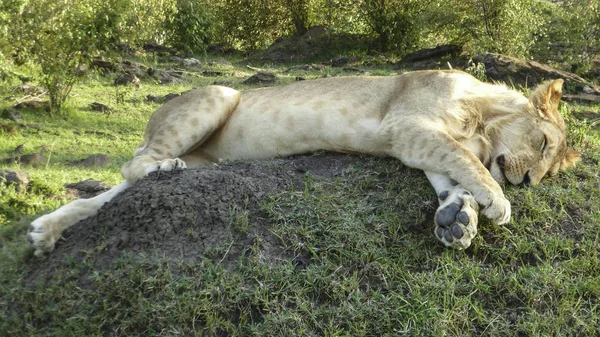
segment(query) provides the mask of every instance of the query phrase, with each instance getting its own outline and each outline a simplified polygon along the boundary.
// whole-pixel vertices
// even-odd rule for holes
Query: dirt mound
[[[294,258],[269,230],[270,221],[261,209],[261,204],[268,195],[287,190],[293,185],[296,190],[304,188],[303,178],[306,172],[319,179],[334,179],[352,164],[358,161],[360,157],[334,154],[312,156],[300,156],[287,159],[239,163],[198,170],[154,173],[123,192],[108,203],[94,216],[84,220],[67,230],[54,251],[42,260],[35,259],[29,281],[33,283],[45,275],[50,275],[68,264],[85,260],[92,263],[96,270],[106,269],[126,252],[136,256],[193,262],[208,258],[229,266],[243,255],[248,255],[250,246],[268,263],[280,263]]]

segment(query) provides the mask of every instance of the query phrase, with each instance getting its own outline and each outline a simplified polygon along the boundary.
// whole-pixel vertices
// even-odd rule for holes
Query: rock
[[[91,65],[95,68],[102,71],[104,75],[105,74],[117,71],[117,68],[113,62],[104,60],[101,58],[97,57],[92,60]]]
[[[231,87],[234,83],[233,81],[229,80],[217,80],[213,82],[213,85],[218,85],[222,86]]]
[[[341,67],[346,65],[352,63],[360,61],[360,57],[358,56],[352,56],[350,57],[341,57],[333,59],[330,62],[332,67]]]
[[[588,110],[584,110],[584,111],[577,112],[573,112],[572,116],[576,118],[577,119],[582,119],[587,120],[593,123],[599,121],[600,121],[600,113]]]
[[[261,71],[247,79],[242,82],[242,84],[248,84],[246,85],[255,84],[271,84],[275,83],[278,79],[276,75],[274,73],[266,71]]]
[[[21,110],[26,109],[41,110],[50,111],[50,102],[48,101],[34,99],[36,100],[32,100],[19,103],[14,106],[15,109]]]
[[[23,151],[25,147],[25,145],[23,144],[21,144],[16,147],[15,148],[12,152],[16,154],[21,154]]]
[[[598,91],[598,90],[586,85],[587,86],[584,86],[582,90],[584,94],[600,95],[600,91]]]
[[[587,94],[583,93],[584,94],[565,94],[562,96],[562,100],[569,102],[575,102],[589,104],[596,104],[600,103],[600,95],[591,94]]]
[[[18,87],[18,91],[26,95],[38,96],[46,94],[48,92],[47,89],[37,86],[31,83],[27,82],[28,83],[24,83],[19,86]]]
[[[4,109],[2,113],[2,118],[14,121],[16,122],[22,120],[22,115],[14,108],[7,108],[9,109]]]
[[[368,73],[364,70],[362,70],[358,68],[352,67],[344,67],[342,70],[345,72],[350,72],[358,74],[363,74]]]
[[[176,56],[169,56],[167,59],[168,62],[181,63],[183,62],[183,58]]]
[[[150,95],[150,94],[145,97],[146,101],[150,102],[159,103],[163,103],[163,97],[155,95]]]
[[[16,185],[16,189],[21,191],[26,189],[29,182],[29,177],[27,173],[19,171],[14,171],[0,170],[0,183],[3,183],[7,185]]]
[[[120,62],[119,62],[117,66],[123,73],[133,75],[139,78],[143,78],[147,75],[147,71],[149,67],[141,63],[125,60]]]
[[[146,76],[146,73],[149,67],[141,63],[125,60],[117,62],[106,61],[100,58],[95,58],[92,62],[92,66],[102,71],[102,74],[105,76],[113,72],[117,73],[121,73],[135,76],[138,78],[142,78]]]
[[[186,67],[199,67],[203,64],[198,59],[192,58],[185,58],[187,59],[183,59],[181,63]]]
[[[448,56],[455,56],[460,54],[462,50],[461,46],[451,44],[447,44],[428,49],[424,49],[410,53],[406,55],[399,61],[404,63],[409,62],[421,61],[426,59],[437,58]]]
[[[279,39],[265,51],[259,53],[251,56],[250,59],[266,60],[276,62],[288,62],[292,61],[314,59],[315,56],[324,54],[332,50],[327,42],[328,39],[325,28],[321,26],[316,26],[311,28],[306,32],[300,36],[296,35]]]
[[[183,72],[175,70],[171,70],[167,71],[153,68],[149,68],[147,72],[152,78],[158,80],[159,84],[166,84],[179,83],[182,78]]]
[[[146,101],[158,103],[162,103],[161,104],[180,96],[180,94],[176,93],[170,93],[164,96],[150,95],[148,95],[146,97]]]
[[[223,72],[219,71],[211,70],[203,70],[201,73],[202,76],[209,77],[214,77],[223,76]]]
[[[104,167],[110,163],[110,158],[105,154],[94,154],[82,160],[75,162],[78,165],[80,165],[87,168],[96,167]]]
[[[111,187],[102,182],[91,179],[86,180],[74,183],[66,184],[64,186],[67,190],[69,194],[73,195],[76,197],[85,199],[93,197],[106,191]]]
[[[111,108],[103,104],[97,102],[93,102],[90,107],[92,111],[105,112],[109,113],[113,111]]]
[[[123,74],[115,79],[114,84],[115,86],[124,85],[131,85],[137,88],[141,87],[140,86],[140,81],[138,77],[132,74]]]
[[[577,84],[582,88],[586,85],[591,85],[589,82],[575,74],[568,72],[555,69],[547,65],[534,61],[521,60],[513,57],[497,54],[482,54],[472,60],[477,63],[483,63],[485,66],[485,75],[492,80],[501,81],[514,86],[533,87],[545,80],[562,78],[572,85]]]
[[[14,135],[17,133],[17,129],[15,126],[6,124],[0,123],[0,134],[9,134]]]
[[[165,101],[169,101],[180,96],[180,94],[174,93],[170,93],[168,94],[163,97]]]
[[[4,159],[3,162],[4,164],[21,163],[19,164],[29,165],[34,167],[38,167],[46,164],[47,160],[45,156],[41,153],[37,153],[35,154],[31,154]]]

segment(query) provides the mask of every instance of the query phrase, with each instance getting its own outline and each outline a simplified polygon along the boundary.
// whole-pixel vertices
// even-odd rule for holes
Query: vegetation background
[[[312,71],[297,70],[295,62],[275,63],[246,60],[283,38],[301,36],[317,25],[325,31],[320,54],[314,55],[313,63],[341,55],[388,59],[369,68],[371,74],[393,75],[393,63],[408,53],[445,44],[459,44],[464,55],[493,52],[539,61],[576,73],[593,82],[600,80],[600,2],[591,0],[183,0],[5,0],[0,3],[0,110],[9,108],[29,97],[17,89],[31,81],[47,90],[48,109],[22,109],[22,120],[0,119],[0,159],[45,148],[45,162],[35,167],[12,161],[0,162],[0,169],[26,171],[32,180],[26,190],[0,184],[0,335],[22,336],[128,336],[225,335],[300,336],[445,336],[449,335],[600,336],[600,232],[599,139],[597,105],[565,104],[561,107],[573,147],[585,153],[580,167],[536,188],[506,190],[510,199],[518,205],[512,224],[502,229],[482,221],[482,235],[467,252],[444,250],[426,232],[414,233],[407,229],[424,221],[425,213],[434,211],[435,197],[423,178],[413,173],[383,183],[380,172],[395,172],[394,162],[370,159],[345,173],[344,180],[332,187],[315,181],[305,192],[290,191],[273,197],[265,206],[281,237],[302,237],[314,263],[301,273],[294,273],[294,265],[274,268],[255,261],[232,271],[210,261],[187,267],[124,259],[111,271],[98,271],[83,288],[77,274],[88,265],[58,271],[34,285],[29,282],[37,264],[24,240],[28,222],[44,211],[50,211],[69,201],[62,184],[93,178],[114,186],[120,179],[119,169],[141,137],[148,117],[160,104],[146,101],[146,95],[163,95],[223,80],[240,89],[248,88],[237,81],[254,73],[245,66],[251,63],[278,73],[282,85],[300,76],[308,79],[339,74],[331,66]],[[218,78],[195,75],[171,85],[159,85],[156,80],[144,79],[141,88],[113,86],[114,77],[89,66],[92,59],[131,60],[159,69],[174,66],[157,52],[143,51],[150,44],[162,46],[182,57],[198,57]],[[112,163],[103,168],[86,168],[71,164],[91,153],[108,153]],[[385,186],[385,191],[377,194],[378,219],[364,219],[363,195]],[[96,113],[88,108],[95,101],[109,102],[114,112]],[[394,223],[398,226],[366,230],[361,226],[370,222]],[[286,219],[293,219],[304,226],[290,226]],[[398,204],[408,212],[398,215]],[[398,196],[405,189],[415,193]]]

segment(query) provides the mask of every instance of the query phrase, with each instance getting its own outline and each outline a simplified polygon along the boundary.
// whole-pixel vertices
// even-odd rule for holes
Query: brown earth
[[[114,261],[127,253],[136,256],[141,256],[193,263],[208,258],[230,267],[243,256],[248,256],[250,247],[256,248],[258,243],[260,256],[269,264],[287,263],[295,258],[269,229],[273,225],[261,207],[268,195],[289,190],[293,184],[295,190],[302,190],[304,186],[303,178],[307,173],[320,180],[333,180],[341,177],[344,170],[364,159],[360,157],[338,154],[324,154],[266,161],[242,162],[205,169],[154,173],[123,192],[101,208],[97,215],[84,220],[64,232],[64,239],[58,242],[55,251],[42,259],[32,258],[28,280],[33,284],[74,262],[78,263],[93,255],[92,264],[96,270],[107,270]],[[235,217],[240,214],[248,219],[247,229],[236,224]],[[83,281],[90,275],[81,275]]]

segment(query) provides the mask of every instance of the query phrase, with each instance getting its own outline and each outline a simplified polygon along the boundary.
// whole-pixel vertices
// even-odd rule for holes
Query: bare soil
[[[28,281],[33,284],[70,264],[86,260],[96,271],[110,269],[111,264],[125,253],[150,259],[164,259],[194,263],[208,258],[230,267],[243,256],[250,254],[249,248],[253,247],[252,253],[259,254],[266,262],[274,264],[291,261],[295,258],[269,229],[272,224],[260,206],[268,195],[288,190],[292,187],[297,190],[303,189],[305,173],[321,180],[332,180],[342,176],[343,171],[359,161],[360,157],[338,154],[322,154],[264,161],[234,163],[200,170],[186,170],[154,173],[123,192],[102,207],[96,215],[82,221],[64,232],[64,239],[58,242],[55,251],[42,259],[33,259]]]

